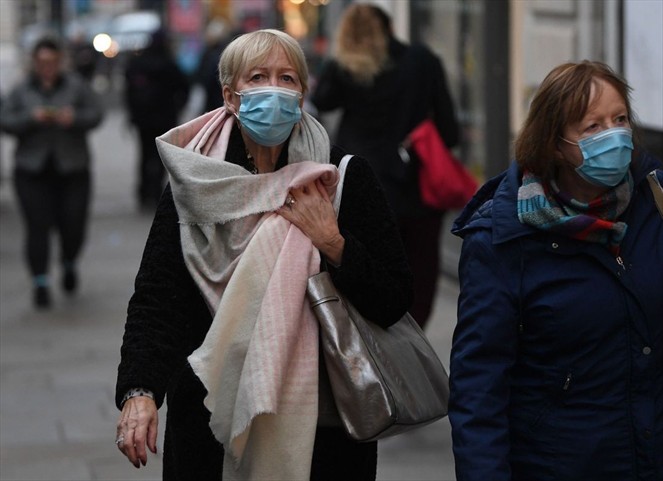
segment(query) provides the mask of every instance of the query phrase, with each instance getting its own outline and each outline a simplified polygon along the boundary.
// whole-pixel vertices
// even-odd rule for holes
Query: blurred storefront
[[[482,180],[497,173],[508,165],[511,157],[511,142],[525,116],[531,95],[547,72],[558,63],[588,59],[605,61],[626,76],[634,85],[635,109],[642,114],[647,144],[660,155],[663,134],[661,60],[663,56],[660,23],[663,2],[659,0],[363,0],[381,5],[392,15],[396,35],[405,40],[426,43],[443,59],[463,130],[463,141],[455,152]],[[309,59],[313,77],[330,49],[335,29],[343,9],[353,0],[1,0],[0,41],[16,43],[23,50],[40,34],[50,30],[66,35],[71,22],[85,22],[94,33],[120,14],[144,10],[156,11],[172,35],[178,60],[186,71],[193,72],[203,49],[205,28],[212,19],[221,19],[232,34],[266,27],[283,29],[300,41]],[[648,29],[639,26],[653,23]]]
[[[426,43],[443,59],[463,128],[463,141],[456,153],[482,179],[495,175],[507,166],[512,158],[512,142],[527,113],[532,94],[549,71],[560,63],[588,59],[606,62],[625,76],[633,88],[633,106],[642,128],[642,139],[646,148],[663,158],[663,31],[660,27],[663,16],[663,3],[659,0],[412,0],[408,2],[398,0],[374,1],[392,10],[395,18],[404,14],[397,9],[404,3],[408,3],[409,29],[401,24],[399,33],[402,38]]]
[[[396,36],[406,41],[426,43],[443,60],[462,129],[462,140],[455,153],[481,181],[507,168],[512,158],[512,141],[524,119],[533,93],[548,71],[560,63],[588,59],[604,61],[623,74],[634,88],[633,106],[641,121],[645,147],[663,158],[663,32],[660,21],[663,16],[663,0],[360,0],[378,4],[391,14]],[[120,15],[138,11],[157,12],[162,25],[170,31],[177,59],[186,71],[193,72],[205,46],[205,31],[211,20],[221,20],[231,35],[260,28],[277,28],[285,30],[299,40],[308,58],[313,82],[321,64],[330,52],[336,27],[342,12],[354,0],[0,0],[0,94],[15,82],[29,44],[48,30],[67,36],[68,26],[76,22],[86,25],[89,37],[108,27]],[[445,236],[443,269],[453,274],[459,251],[459,240]],[[122,77],[107,75],[109,88],[120,91]],[[335,116],[326,114],[322,121],[333,132]],[[111,62],[116,68],[122,64],[115,59]]]

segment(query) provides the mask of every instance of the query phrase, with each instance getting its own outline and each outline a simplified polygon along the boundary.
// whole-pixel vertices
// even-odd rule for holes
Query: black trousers
[[[164,441],[163,462],[163,481],[222,481],[224,448],[215,438],[209,426],[210,413],[202,404],[207,391],[188,364],[172,382],[168,395],[168,407]],[[341,427],[329,427],[317,426],[313,451],[310,481],[375,481],[377,472],[377,442],[358,443],[349,438]]]
[[[409,312],[423,329],[426,325],[430,316],[435,299],[440,261],[442,213],[433,212],[427,215],[399,219],[400,232],[408,260],[413,274],[414,294],[414,302]]]
[[[50,167],[42,173],[30,173],[16,169],[14,176],[14,185],[25,226],[25,253],[30,271],[33,276],[47,273],[50,259],[50,234],[54,230],[58,233],[60,244],[60,257],[62,262],[74,262],[80,254],[85,238],[91,192],[91,182],[89,170],[70,174],[60,174]]]
[[[342,428],[318,427],[316,434],[312,460],[310,481],[375,481],[377,474],[377,442],[358,443],[348,438]],[[222,481],[223,461],[224,449],[207,429],[189,442],[194,441],[176,455],[165,453],[163,463],[163,481],[180,481],[197,480]],[[171,443],[171,437],[167,437],[166,443]]]
[[[165,169],[163,165],[156,146],[155,138],[161,135],[168,129],[147,127],[138,127],[140,143],[140,157],[138,187],[138,198],[141,205],[147,205],[156,207],[160,199],[164,187]]]

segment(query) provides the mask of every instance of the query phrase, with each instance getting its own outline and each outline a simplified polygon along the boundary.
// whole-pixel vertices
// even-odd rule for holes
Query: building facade
[[[633,105],[643,127],[642,138],[647,148],[663,159],[663,0],[361,0],[378,4],[391,14],[396,35],[403,40],[426,43],[443,60],[462,129],[462,142],[454,151],[480,181],[488,179],[507,167],[512,159],[512,142],[527,113],[531,96],[550,69],[563,62],[587,59],[604,61],[624,75],[633,87]],[[22,76],[28,44],[47,29],[66,35],[66,26],[76,20],[101,19],[100,26],[107,19],[120,14],[143,9],[157,11],[175,38],[177,53],[185,69],[193,69],[204,44],[204,27],[211,18],[222,18],[236,32],[268,27],[284,29],[300,41],[310,61],[313,76],[330,51],[334,32],[342,11],[352,0],[0,0],[0,94],[4,93]],[[442,244],[442,272],[455,276],[461,241],[448,233],[454,216],[448,214]],[[324,123],[333,128],[334,114]],[[110,81],[99,85],[117,85]]]
[[[588,59],[604,61],[625,75],[634,88],[634,106],[645,129],[643,138],[650,149],[663,157],[663,31],[660,20],[663,16],[663,0],[363,0],[378,4],[391,13],[397,36],[404,40],[426,43],[443,59],[463,130],[462,142],[455,152],[481,180],[501,172],[511,160],[511,143],[526,114],[531,96],[548,71],[559,63]],[[354,0],[2,0],[0,16],[0,88],[3,92],[16,78],[17,72],[9,67],[18,56],[15,46],[23,49],[47,28],[65,34],[67,25],[80,18],[106,17],[141,9],[157,10],[174,35],[178,55],[185,69],[191,71],[203,46],[204,27],[210,18],[222,18],[238,32],[267,26],[284,29],[300,40],[310,60],[312,74],[328,54],[341,11]]]

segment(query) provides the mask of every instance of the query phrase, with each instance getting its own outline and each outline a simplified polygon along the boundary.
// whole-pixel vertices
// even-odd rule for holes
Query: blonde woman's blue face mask
[[[240,96],[240,104],[239,111],[236,115],[242,128],[253,141],[260,145],[271,147],[279,145],[285,142],[289,136],[294,126],[301,118],[300,101],[303,95],[297,91],[280,87],[267,86],[247,89],[235,93]]]

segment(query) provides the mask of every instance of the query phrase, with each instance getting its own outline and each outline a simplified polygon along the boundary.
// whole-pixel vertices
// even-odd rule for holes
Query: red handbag
[[[479,184],[461,162],[453,156],[444,143],[431,119],[427,119],[417,126],[410,134],[408,138],[410,147],[420,159],[419,174],[419,183],[421,199],[425,205],[440,210],[451,210],[463,208],[476,192]]]

